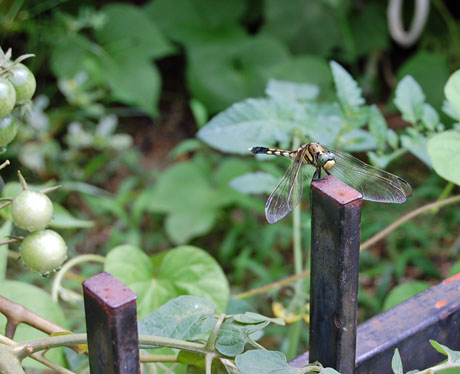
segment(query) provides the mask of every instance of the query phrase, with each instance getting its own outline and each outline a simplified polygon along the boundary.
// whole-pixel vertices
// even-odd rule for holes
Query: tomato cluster
[[[3,53],[0,48],[0,147],[4,147],[12,141],[16,135],[17,131],[17,118],[13,111],[14,108],[22,106],[30,101],[34,94],[36,89],[36,81],[34,75],[25,65],[20,62],[24,60],[25,56],[21,56],[16,61],[11,61],[9,52]]]

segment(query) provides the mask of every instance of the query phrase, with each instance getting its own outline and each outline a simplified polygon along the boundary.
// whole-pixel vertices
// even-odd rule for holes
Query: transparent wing
[[[406,199],[412,195],[412,189],[408,182],[397,176],[367,164],[348,154],[333,149],[329,147],[323,146],[328,152],[335,154],[336,164],[329,172],[344,182],[360,192],[365,200],[387,203],[404,203]]]
[[[303,164],[303,159],[306,149],[299,152],[287,170],[285,174],[275,189],[269,197],[266,204],[265,210],[266,218],[269,223],[274,223],[283,218],[298,205],[302,198],[303,186],[303,175],[301,171],[301,168]]]

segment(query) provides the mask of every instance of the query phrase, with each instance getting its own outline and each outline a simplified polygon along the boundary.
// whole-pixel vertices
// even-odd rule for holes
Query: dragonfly
[[[265,154],[286,157],[293,160],[285,174],[267,200],[265,208],[265,215],[269,223],[274,223],[283,218],[298,205],[301,200],[303,191],[303,177],[302,166],[311,165],[316,169],[313,176],[313,180],[321,178],[322,170],[328,175],[333,175],[361,193],[364,200],[385,203],[404,203],[412,194],[412,189],[409,183],[400,177],[367,164],[347,153],[336,150],[318,143],[308,143],[294,150],[286,150],[256,146],[249,149],[253,154]]]

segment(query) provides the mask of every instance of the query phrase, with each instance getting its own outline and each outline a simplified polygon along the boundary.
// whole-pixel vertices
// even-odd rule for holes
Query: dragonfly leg
[[[316,172],[313,175],[313,176],[312,180],[315,181],[313,180],[317,180],[321,177],[320,173],[321,174],[320,168],[318,168],[314,171]]]
[[[327,171],[325,168],[323,168],[327,175],[331,175],[329,171],[328,173],[328,169]]]

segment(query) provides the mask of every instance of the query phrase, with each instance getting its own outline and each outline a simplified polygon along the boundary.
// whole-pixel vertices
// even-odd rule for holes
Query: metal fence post
[[[362,198],[361,194],[331,175],[312,182],[312,236],[311,269],[310,324],[310,362],[319,361],[325,366],[332,367],[344,374],[353,374],[355,365],[356,345],[357,303],[359,264],[360,226]]]
[[[108,273],[101,273],[86,280],[83,284],[90,367],[91,374],[136,374],[140,372],[136,303],[137,295],[118,280]]]

